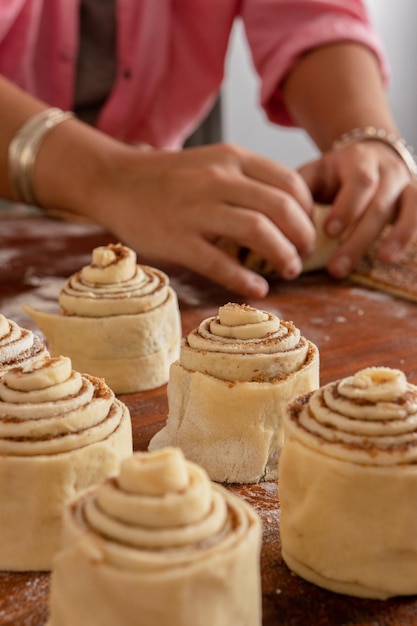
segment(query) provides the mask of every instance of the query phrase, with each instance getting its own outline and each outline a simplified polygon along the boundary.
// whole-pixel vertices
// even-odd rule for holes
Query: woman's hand
[[[181,264],[247,297],[261,297],[267,294],[268,285],[264,278],[243,267],[214,244],[220,238],[226,238],[241,246],[248,247],[267,261],[283,278],[290,279],[296,277],[302,270],[301,257],[308,254],[314,247],[315,232],[310,218],[312,199],[307,186],[298,173],[238,147],[224,144],[198,148],[190,148],[180,152],[156,151],[144,151],[123,147],[115,150],[106,174],[94,183],[94,193],[85,201],[91,203],[88,212],[121,240],[146,258]]]
[[[324,229],[329,236],[341,238],[341,244],[331,258],[328,265],[329,273],[339,278],[347,276],[381,234],[387,224],[392,224],[392,228],[378,248],[378,254],[383,261],[390,262],[398,261],[408,246],[417,236],[417,182],[411,180],[410,173],[401,159],[391,147],[379,141],[368,140],[350,144],[342,148],[325,152],[321,158],[300,168],[300,172],[317,201],[333,204]]]

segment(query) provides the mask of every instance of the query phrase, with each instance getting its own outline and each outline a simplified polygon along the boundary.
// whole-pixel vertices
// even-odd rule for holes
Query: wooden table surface
[[[413,383],[417,383],[417,305],[346,282],[336,282],[323,271],[303,276],[290,284],[279,280],[271,285],[270,295],[265,300],[247,300],[248,304],[272,311],[285,320],[292,320],[305,336],[320,348],[322,385],[367,366],[382,365],[402,369]],[[57,296],[64,279],[90,261],[92,248],[114,242],[114,238],[95,225],[64,221],[33,214],[3,212],[0,218],[0,312],[24,327],[36,330],[34,324],[20,308],[25,302],[38,308],[55,309]],[[264,483],[258,485],[229,487],[253,505],[262,518],[264,529],[261,563],[263,594],[263,626],[406,626],[417,623],[417,598],[403,598],[386,601],[372,601],[338,595],[315,587],[290,573],[280,557],[279,516],[276,484]],[[49,577],[47,573],[0,573],[0,625],[27,626],[43,626],[46,620]],[[229,301],[244,302],[241,298],[185,270],[160,265],[168,273],[179,298],[184,335],[199,324],[201,320],[216,313],[219,306]],[[166,387],[153,391],[120,397],[129,407],[132,416],[135,450],[146,450],[150,438],[163,425],[167,412]]]

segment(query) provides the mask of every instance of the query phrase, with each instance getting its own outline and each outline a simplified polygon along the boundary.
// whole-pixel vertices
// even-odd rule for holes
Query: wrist
[[[78,120],[75,119],[56,129],[47,139],[39,152],[33,171],[33,188],[40,207],[47,209],[58,209],[84,216],[95,221],[100,219],[99,211],[102,199],[112,179],[118,152],[123,148],[122,144]]]
[[[39,112],[28,119],[20,128],[10,143],[8,150],[8,166],[11,189],[15,200],[28,204],[37,204],[33,188],[33,171],[38,152],[42,144],[50,133],[60,124],[74,116],[71,112],[65,112],[57,108],[49,108]]]
[[[340,149],[351,144],[366,141],[379,141],[391,148],[403,162],[407,168],[413,180],[417,180],[417,163],[414,154],[414,149],[407,144],[405,140],[397,135],[382,128],[377,128],[373,126],[366,126],[362,128],[356,128],[348,132],[341,135],[332,145],[332,149]]]

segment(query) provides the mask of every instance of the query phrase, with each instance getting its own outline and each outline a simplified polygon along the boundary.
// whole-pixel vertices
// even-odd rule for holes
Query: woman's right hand
[[[106,166],[90,184],[90,193],[85,196],[81,210],[105,226],[121,241],[152,261],[166,261],[185,266],[246,297],[263,297],[268,292],[268,285],[264,278],[245,268],[216,246],[216,241],[221,238],[251,249],[263,258],[285,279],[292,279],[300,273],[302,268],[301,257],[309,254],[314,246],[315,232],[310,217],[313,202],[310,193],[299,173],[233,145],[218,144],[175,152],[159,150],[141,150],[121,145],[113,148],[112,154],[105,156]]]

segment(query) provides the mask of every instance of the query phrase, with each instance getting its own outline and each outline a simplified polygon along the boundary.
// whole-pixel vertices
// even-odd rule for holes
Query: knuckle
[[[390,212],[390,208],[386,202],[383,202],[379,199],[375,199],[372,205],[372,212],[375,217],[379,220],[382,218],[384,219],[388,216]]]
[[[247,214],[247,231],[250,239],[257,240],[263,237],[269,225],[269,219],[262,213],[256,212],[252,212]]]
[[[283,218],[285,219],[289,218],[294,211],[295,209],[295,202],[294,198],[286,194],[281,197],[279,211]]]
[[[356,170],[355,175],[356,181],[359,186],[366,189],[374,187],[377,182],[377,173],[370,171],[367,167],[365,163],[359,163]]]
[[[222,146],[224,152],[227,156],[236,157],[240,157],[244,150],[235,144],[228,142],[226,142],[220,145]]]
[[[394,153],[394,159],[391,166],[390,165],[391,175],[392,175],[401,179],[404,175],[405,174],[407,178],[409,177],[410,173],[408,169],[403,160],[396,155]]]
[[[223,182],[227,178],[224,169],[218,164],[214,163],[210,163],[205,166],[202,178],[209,186]]]
[[[283,183],[286,189],[294,196],[298,190],[300,186],[300,177],[299,173],[294,170],[289,169],[285,169],[282,175],[283,177]]]
[[[244,155],[244,149],[232,143],[225,142],[227,143],[216,144],[213,148],[214,153],[216,160],[225,164],[230,163],[234,163],[241,162]]]

